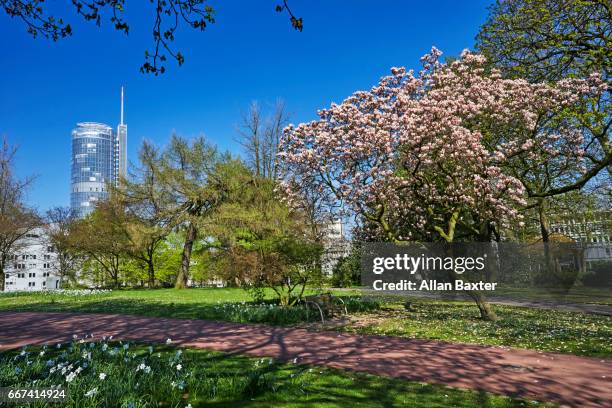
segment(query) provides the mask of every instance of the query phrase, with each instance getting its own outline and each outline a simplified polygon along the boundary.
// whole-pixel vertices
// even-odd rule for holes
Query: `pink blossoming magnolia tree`
[[[581,135],[572,129],[542,131],[541,118],[555,116],[587,94],[600,91],[602,85],[596,78],[564,80],[554,84],[531,84],[523,80],[503,79],[498,71],[488,69],[483,56],[464,51],[458,60],[444,64],[438,62],[441,52],[434,48],[422,58],[423,68],[419,73],[396,67],[369,91],[357,92],[343,102],[318,112],[319,120],[287,127],[281,142],[279,155],[284,169],[282,182],[290,201],[298,204],[303,187],[315,188],[325,197],[341,202],[355,212],[359,219],[373,227],[373,238],[382,238],[391,242],[475,240],[483,237],[483,231],[505,226],[512,222],[520,222],[520,208],[525,205],[525,188],[515,171],[522,166],[528,172],[554,158],[573,171],[581,166],[583,148]],[[474,293],[483,318],[495,318],[480,295]]]

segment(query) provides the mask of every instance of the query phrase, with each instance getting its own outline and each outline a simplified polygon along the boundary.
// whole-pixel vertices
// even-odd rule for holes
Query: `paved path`
[[[545,401],[553,401],[577,407],[612,407],[612,360],[594,359],[524,350],[378,336],[364,336],[330,332],[314,332],[298,329],[208,321],[95,314],[46,313],[21,313],[1,312],[0,317],[0,350],[36,343],[66,342],[74,334],[80,335],[92,334],[96,337],[113,335],[117,339],[163,342],[170,337],[177,345],[211,349],[225,352],[273,357],[282,360],[298,359],[300,363],[314,364],[412,380],[487,391],[494,393],[519,396]]]
[[[539,300],[519,299],[492,295],[494,296],[486,296],[489,303],[494,304],[523,307],[527,307],[552,310],[575,312],[608,316],[612,316],[612,305],[605,304],[583,303],[575,303],[552,299],[548,300]],[[333,288],[332,291],[346,291],[348,292],[358,290],[365,295],[370,295],[374,297],[384,295],[388,295],[396,297],[400,296],[412,298],[414,297],[419,298],[450,300],[459,300],[472,301],[469,297],[461,293],[455,293],[446,295],[415,291],[410,293],[394,291],[378,291],[367,288]]]

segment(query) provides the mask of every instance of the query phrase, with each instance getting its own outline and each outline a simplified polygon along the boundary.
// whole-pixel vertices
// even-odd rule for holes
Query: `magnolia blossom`
[[[319,120],[286,127],[281,141],[279,157],[283,164],[282,182],[289,204],[299,202],[305,186],[313,187],[333,200],[338,200],[385,233],[390,240],[412,239],[411,234],[422,231],[421,238],[433,238],[455,218],[458,224],[473,225],[485,220],[503,225],[520,219],[519,207],[525,204],[525,187],[511,170],[518,160],[531,160],[538,165],[547,160],[557,160],[559,168],[579,168],[584,153],[582,136],[568,124],[567,128],[542,129],[542,122],[587,94],[602,91],[602,82],[596,78],[563,80],[556,84],[533,84],[521,79],[504,79],[497,70],[487,70],[485,57],[464,50],[459,60],[444,64],[439,62],[440,51],[434,48],[422,59],[423,69],[417,74],[404,68],[392,68],[391,73],[370,90],[356,92],[340,104],[335,104],[318,112]],[[411,225],[404,235],[401,227],[407,224]]]

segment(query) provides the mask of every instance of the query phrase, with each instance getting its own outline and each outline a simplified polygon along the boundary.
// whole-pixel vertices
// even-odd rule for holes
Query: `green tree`
[[[161,159],[158,150],[150,143],[144,142],[139,153],[140,166],[131,171],[130,178],[121,180],[119,187],[112,192],[121,202],[125,209],[126,214],[122,219],[128,242],[127,253],[147,269],[148,287],[156,287],[155,259],[157,251],[171,231],[171,223],[173,215],[170,211],[172,207],[172,196],[163,186],[160,180],[159,166]]]
[[[526,161],[514,167],[513,172],[524,184],[531,199],[527,208],[536,210],[542,238],[546,243],[550,236],[548,216],[551,208],[556,207],[555,197],[568,192],[582,189],[589,183],[602,181],[608,184],[612,170],[612,146],[610,142],[610,129],[612,122],[612,108],[610,102],[612,59],[612,8],[607,0],[527,0],[505,1],[499,0],[491,7],[489,17],[477,36],[477,47],[498,68],[509,78],[524,78],[532,82],[556,81],[571,77],[586,78],[593,74],[601,76],[609,88],[598,97],[585,99],[552,123],[549,116],[541,116],[536,131],[552,131],[575,121],[581,129],[584,140],[586,165],[584,169],[573,169],[570,173],[558,163],[547,161],[543,164]]]
[[[184,231],[184,242],[181,260],[181,266],[176,278],[175,287],[182,288],[187,287],[192,254],[195,244],[199,237],[199,227],[224,201],[229,193],[228,179],[223,174],[226,164],[233,160],[229,154],[219,154],[216,148],[208,143],[202,137],[189,141],[174,134],[168,147],[161,155],[157,172],[161,187],[170,198],[172,205],[169,209],[169,215],[170,224]]]
[[[209,235],[215,238],[218,244],[213,251],[219,261],[226,280],[233,281],[247,289],[270,288],[275,292],[281,304],[287,306],[295,304],[302,296],[307,285],[320,275],[320,259],[322,247],[312,235],[305,216],[299,212],[291,210],[284,202],[277,191],[278,187],[274,180],[253,176],[242,163],[234,163],[234,168],[231,173],[234,181],[229,198],[210,219],[207,229]]]
[[[350,287],[354,285],[358,285],[360,283],[361,269],[361,254],[360,250],[357,246],[353,246],[349,255],[340,259],[334,267],[332,273],[331,284],[336,287]]]
[[[111,199],[99,203],[91,214],[86,218],[75,223],[70,234],[70,244],[72,249],[84,257],[86,261],[83,269],[87,271],[88,266],[93,269],[97,276],[102,276],[102,286],[111,286],[117,289],[120,285],[120,276],[122,262],[128,258],[127,252],[130,242],[124,226],[125,214],[125,207],[111,196]]]

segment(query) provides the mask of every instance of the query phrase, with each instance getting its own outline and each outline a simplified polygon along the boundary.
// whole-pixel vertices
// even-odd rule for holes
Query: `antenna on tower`
[[[122,85],[121,90],[121,114],[120,119],[121,117],[120,124],[123,125],[124,123],[124,89]]]

